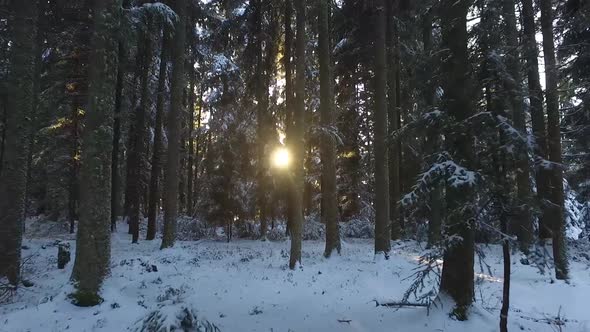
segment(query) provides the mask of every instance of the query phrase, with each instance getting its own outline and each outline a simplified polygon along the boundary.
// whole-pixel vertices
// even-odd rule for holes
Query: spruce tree
[[[120,1],[116,0],[94,1],[92,11],[93,27],[91,41],[92,54],[90,58],[88,99],[87,112],[82,140],[82,149],[80,175],[82,185],[80,189],[80,217],[76,243],[76,255],[72,275],[77,290],[73,295],[75,304],[83,306],[91,306],[102,302],[99,293],[103,279],[109,272],[110,257],[111,169],[113,135],[112,131],[115,100],[115,90],[117,71],[118,47],[115,36],[119,26],[120,8]]]

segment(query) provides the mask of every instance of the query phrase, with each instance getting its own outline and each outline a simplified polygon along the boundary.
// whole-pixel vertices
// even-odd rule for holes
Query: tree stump
[[[64,269],[67,264],[70,260],[71,259],[70,248],[70,244],[66,242],[60,242],[58,245],[58,268],[60,269]]]

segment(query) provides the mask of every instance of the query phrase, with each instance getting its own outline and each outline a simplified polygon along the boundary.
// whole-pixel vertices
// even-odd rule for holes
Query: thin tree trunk
[[[386,42],[386,32],[387,28],[386,11],[386,5],[384,0],[376,0],[374,9],[375,35],[374,48],[375,52],[374,59],[375,98],[374,125],[374,149],[375,171],[375,196],[374,200],[375,218],[375,255],[382,254],[388,257],[390,249],[390,240],[391,236],[390,223],[389,195],[388,148],[387,142],[388,138],[387,79]]]
[[[429,194],[429,205],[428,238],[428,246],[434,246],[440,242],[442,221],[442,186],[438,183]],[[426,73],[431,73],[433,69],[432,61],[432,30],[433,14],[431,9],[425,15],[423,21],[422,36],[424,47],[424,54],[429,57],[427,64]],[[426,148],[428,153],[432,155],[437,154],[440,143],[440,133],[434,129],[430,129],[427,138]],[[426,107],[430,109],[434,106],[435,86],[432,79],[425,84],[425,88],[423,96],[426,103]]]
[[[164,110],[164,95],[166,91],[167,56],[167,41],[165,35],[167,31],[163,31],[159,68],[158,85],[156,105],[156,116],[155,121],[153,150],[151,166],[149,193],[148,219],[146,240],[151,240],[155,239],[156,233],[156,226],[160,196],[159,183],[159,179],[161,171],[161,159],[163,147],[162,137]]]
[[[140,201],[144,192],[142,182],[142,177],[143,163],[145,151],[146,115],[149,106],[151,102],[149,87],[149,81],[152,55],[151,38],[149,34],[151,23],[147,22],[146,32],[142,37],[141,44],[138,50],[138,60],[141,64],[140,91],[140,104],[135,113],[135,133],[134,144],[132,148],[129,152],[129,164],[131,177],[128,181],[130,185],[129,209],[130,209],[129,221],[132,229],[132,243],[137,243],[139,239],[139,225],[141,216]]]
[[[256,86],[257,114],[257,173],[257,200],[258,212],[260,220],[260,237],[264,238],[266,234],[268,214],[267,195],[268,190],[266,177],[267,169],[267,164],[265,151],[267,143],[267,131],[268,87],[265,86],[265,77],[263,41],[266,34],[263,30],[264,0],[257,0],[255,3],[256,27],[255,35],[256,41],[256,57],[257,61]]]
[[[509,239],[505,235],[502,241],[503,255],[503,291],[502,304],[500,316],[500,332],[508,332],[508,327],[507,327],[509,307],[510,291],[511,267],[511,260]],[[503,212],[500,220],[501,224],[501,232],[506,235],[508,230],[506,216]]]
[[[543,95],[539,77],[538,58],[538,50],[535,37],[536,31],[534,18],[535,14],[533,7],[533,0],[522,0],[522,15],[524,35],[525,53],[526,58],[530,105],[530,110],[532,122],[532,130],[535,137],[535,154],[536,172],[535,176],[536,180],[537,194],[542,206],[542,210],[539,219],[539,237],[541,241],[551,237],[550,213],[549,211],[548,200],[550,196],[550,174],[543,166],[543,160],[547,158],[547,141],[545,119],[543,109]]]
[[[291,138],[292,132],[294,112],[293,103],[294,98],[293,91],[293,70],[291,61],[292,53],[293,35],[291,26],[293,11],[291,0],[285,0],[284,27],[285,31],[284,54],[285,86],[285,120],[286,144],[288,145]],[[293,216],[293,201],[290,196],[291,191],[287,190],[286,210],[287,208],[286,215],[287,222],[286,229],[286,234],[290,235],[290,225],[292,224]]]
[[[71,138],[70,165],[69,183],[68,194],[68,217],[70,225],[70,234],[75,233],[75,222],[77,211],[77,206],[79,198],[79,184],[78,180],[79,166],[78,157],[80,150],[79,127],[79,106],[77,102],[78,97],[73,97],[74,101],[72,105],[71,120],[72,121],[71,128]]]
[[[194,69],[196,39],[196,35],[192,33],[193,29],[188,29],[191,33],[190,39],[191,49],[191,60],[189,63],[189,71],[190,75],[189,82],[189,114],[188,137],[188,154],[187,177],[187,215],[192,216],[193,214],[194,201],[193,174],[195,147],[194,141],[195,103],[196,94],[195,90],[196,86],[196,73]]]
[[[387,92],[388,100],[388,124],[389,132],[393,132],[399,129],[399,114],[397,92],[398,88],[396,79],[398,68],[398,52],[397,47],[399,46],[396,22],[397,1],[387,1],[387,34],[386,38],[388,66],[387,71],[388,88]],[[388,144],[389,170],[390,220],[391,218],[391,239],[394,240],[401,238],[401,224],[399,202],[401,199],[400,174],[400,159],[401,143],[397,140]]]
[[[336,178],[336,145],[335,138],[331,132],[331,128],[334,127],[333,112],[333,96],[332,61],[330,39],[330,0],[320,0],[319,5],[318,26],[319,30],[318,47],[318,52],[320,69],[320,103],[321,125],[325,132],[322,137],[321,142],[322,178],[322,182],[321,186],[322,192],[322,216],[323,222],[326,226],[326,242],[324,256],[329,258],[334,249],[340,254],[341,247],[338,223],[338,208]]]
[[[173,67],[171,78],[171,103],[168,121],[168,147],[167,164],[165,170],[164,193],[164,230],[161,248],[168,248],[174,245],[176,234],[176,220],[178,213],[179,166],[180,142],[180,125],[182,110],[182,97],[184,85],[184,56],[186,33],[185,27],[187,4],[186,0],[176,0],[174,9],[179,18],[176,24],[176,30],[171,50],[172,54],[171,58]]]
[[[543,50],[545,63],[546,81],[546,96],[548,128],[548,137],[549,159],[553,164],[550,170],[551,182],[551,205],[550,209],[552,224],[551,222],[553,245],[553,253],[554,257],[556,278],[564,280],[568,278],[568,273],[567,248],[565,234],[564,201],[561,137],[558,88],[559,75],[556,62],[553,29],[553,14],[552,1],[548,0],[540,0],[541,16],[541,23],[543,38]]]
[[[118,51],[118,63],[117,80],[115,90],[114,128],[113,129],[113,147],[111,169],[112,167],[111,192],[111,230],[113,233],[116,229],[117,216],[120,205],[120,174],[119,166],[120,146],[121,128],[122,106],[122,94],[124,82],[125,68],[125,51],[123,42],[119,40]]]
[[[289,140],[293,153],[293,172],[290,186],[291,192],[290,197],[292,201],[292,221],[290,226],[291,238],[291,246],[289,268],[294,269],[301,261],[301,253],[303,218],[303,192],[304,178],[303,161],[305,153],[304,144],[305,120],[305,60],[306,38],[306,7],[304,1],[295,1],[296,23],[296,43],[295,47],[296,63],[295,94],[293,118],[294,122],[291,138]]]
[[[521,70],[519,56],[519,49],[518,32],[516,23],[515,4],[515,0],[503,0],[503,9],[505,34],[507,41],[508,50],[506,64],[512,79],[505,80],[507,90],[510,95],[510,100],[509,104],[512,110],[514,127],[526,136],[526,128],[525,113],[523,107],[523,101],[521,79]],[[531,195],[530,180],[530,168],[528,157],[527,149],[522,149],[517,156],[516,165],[516,178],[518,205],[513,227],[518,237],[521,250],[527,254],[532,241],[533,233],[533,228],[531,215],[528,203]]]
[[[114,109],[117,66],[117,45],[115,34],[118,30],[117,12],[121,6],[119,0],[105,0],[103,1],[94,1],[94,25],[91,44],[92,56],[90,57],[88,102],[82,148],[80,178],[83,185],[80,189],[80,216],[76,244],[76,256],[72,274],[77,290],[75,296],[78,305],[91,306],[100,303],[99,292],[103,279],[109,272],[110,250],[110,228],[111,180],[113,108]]]
[[[12,31],[11,69],[8,79],[8,93],[5,118],[5,146],[0,183],[0,276],[6,276],[9,282],[16,286],[20,280],[21,260],[21,248],[23,232],[27,172],[26,168],[27,162],[30,125],[29,117],[32,115],[33,109],[35,70],[35,39],[37,31],[37,16],[38,2],[33,0],[13,1],[12,7],[13,13],[10,24]]]

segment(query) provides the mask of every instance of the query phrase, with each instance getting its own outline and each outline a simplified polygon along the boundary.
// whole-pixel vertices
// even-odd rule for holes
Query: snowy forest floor
[[[376,302],[399,301],[413,280],[407,279],[418,265],[418,257],[425,251],[420,244],[412,241],[394,242],[390,260],[376,261],[373,254],[373,241],[369,239],[344,239],[341,256],[335,255],[328,260],[323,257],[324,242],[320,241],[303,241],[303,266],[293,272],[287,268],[289,241],[276,242],[252,240],[178,242],[173,249],[159,250],[160,241],[143,241],[133,245],[122,222],[112,241],[111,275],[105,280],[102,294],[105,300],[99,307],[83,308],[72,305],[66,296],[73,290],[69,280],[73,264],[75,245],[74,237],[60,230],[41,228],[30,222],[24,243],[25,275],[35,286],[20,289],[9,302],[0,305],[0,332],[34,331],[140,331],[144,320],[153,310],[159,310],[165,321],[174,321],[185,307],[224,331],[497,331],[502,292],[502,264],[501,247],[484,245],[485,260],[491,271],[477,274],[476,299],[469,321],[459,322],[449,317],[450,304],[441,302],[427,310],[421,307],[395,309],[376,305]],[[535,267],[521,264],[519,253],[513,253],[511,298],[509,320],[509,331],[590,331],[590,264],[587,253],[590,246],[585,242],[570,246],[571,280],[569,284],[559,281],[552,283],[550,275],[541,275]],[[57,240],[68,241],[72,247],[72,260],[64,270],[57,269]],[[424,292],[433,288],[427,283]],[[482,271],[476,262],[476,272]]]

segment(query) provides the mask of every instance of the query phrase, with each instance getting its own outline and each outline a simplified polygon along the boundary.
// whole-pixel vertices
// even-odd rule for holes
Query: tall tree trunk
[[[193,182],[194,178],[193,169],[194,168],[195,146],[194,132],[195,126],[195,104],[196,94],[195,90],[196,86],[196,73],[194,69],[194,63],[196,60],[196,35],[193,31],[193,29],[187,29],[190,33],[190,43],[191,57],[189,63],[189,97],[189,113],[188,136],[188,154],[187,177],[187,215],[192,216],[195,202],[194,201],[194,193]],[[191,19],[191,25],[193,22]]]
[[[442,185],[437,184],[429,194],[429,210],[428,233],[428,246],[433,246],[440,243],[442,222]],[[433,69],[432,48],[432,32],[433,14],[431,9],[423,16],[422,37],[424,48],[424,54],[428,57],[425,73],[431,73]],[[426,139],[426,147],[427,153],[434,155],[437,153],[440,146],[440,131],[431,128]],[[427,108],[431,109],[434,107],[436,88],[433,78],[431,78],[425,85],[423,96]]]
[[[521,69],[519,57],[519,49],[518,32],[516,23],[515,4],[515,0],[503,0],[503,9],[505,36],[507,40],[508,50],[506,64],[512,79],[505,80],[505,85],[510,97],[509,105],[512,111],[514,127],[521,132],[523,136],[527,136],[525,114],[523,107],[523,103],[521,79]],[[532,241],[533,231],[532,219],[528,203],[531,195],[530,180],[530,168],[528,157],[527,149],[522,149],[517,156],[516,165],[516,177],[518,206],[512,227],[517,235],[521,249],[524,253],[528,253],[529,247]]]
[[[37,31],[37,19],[38,1],[34,0],[12,1],[12,17],[10,25],[12,29],[12,46],[10,62],[11,66],[8,79],[8,92],[6,101],[4,154],[0,182],[0,276],[6,276],[11,284],[16,286],[20,280],[21,250],[22,241],[26,190],[28,146],[30,130],[30,123],[29,118],[32,114],[33,109],[35,70],[35,39]]]
[[[525,53],[526,58],[530,105],[530,110],[532,122],[532,129],[535,140],[536,187],[537,195],[543,208],[539,217],[539,237],[542,241],[547,238],[551,237],[550,215],[548,202],[550,195],[550,174],[543,166],[543,160],[547,158],[547,140],[545,120],[543,109],[543,95],[539,77],[538,56],[538,49],[535,37],[536,32],[535,23],[535,14],[533,6],[533,0],[522,0],[522,15],[524,35]]]
[[[151,23],[148,18],[146,30],[139,42],[141,44],[138,48],[137,62],[140,62],[141,69],[140,86],[140,104],[135,113],[135,134],[134,143],[129,153],[130,178],[128,180],[130,186],[129,209],[129,220],[132,231],[132,243],[137,243],[139,239],[139,225],[141,217],[141,211],[140,206],[141,198],[144,192],[142,174],[145,152],[146,114],[151,103],[149,87],[149,83],[152,53],[150,30]]]
[[[446,135],[449,148],[454,150],[455,161],[467,168],[471,166],[473,157],[472,153],[471,138],[472,134],[458,128],[460,123],[472,114],[471,87],[469,76],[470,70],[468,54],[467,13],[471,2],[467,0],[444,0],[442,4],[441,21],[443,48],[448,49],[448,53],[444,55],[443,72],[444,107],[457,125],[454,130]],[[449,237],[455,237],[461,240],[451,241],[445,249],[440,288],[441,293],[450,295],[456,304],[454,315],[460,320],[467,319],[468,309],[473,301],[474,291],[474,237],[473,210],[470,206],[472,191],[470,183],[457,186],[449,186],[447,190],[447,202],[450,213],[446,227],[446,232]]]
[[[387,34],[386,38],[388,66],[387,71],[388,88],[387,92],[388,110],[388,125],[390,133],[399,129],[399,114],[397,92],[398,89],[396,76],[398,71],[398,52],[397,47],[399,46],[397,29],[395,21],[395,17],[398,5],[397,1],[387,1]],[[391,239],[395,240],[401,238],[401,223],[399,203],[401,199],[400,172],[400,158],[401,144],[399,140],[395,140],[395,142],[390,142],[388,151],[389,163],[389,185],[390,207],[391,231]]]
[[[8,113],[8,103],[7,98],[9,97],[3,96],[2,97],[2,114],[1,123],[2,133],[0,137],[1,140],[0,145],[0,177],[2,173],[5,149],[6,135],[7,113]]]
[[[564,198],[562,160],[561,138],[558,89],[559,76],[556,62],[553,29],[553,9],[551,0],[540,0],[541,16],[541,23],[543,39],[543,50],[545,63],[546,81],[546,93],[548,136],[549,159],[553,164],[550,170],[551,182],[552,187],[550,192],[551,202],[550,210],[551,214],[551,222],[556,279],[568,279],[568,272],[567,249],[565,234]]]
[[[167,57],[167,44],[166,31],[163,31],[160,55],[157,97],[156,102],[156,116],[155,121],[153,151],[151,165],[149,196],[148,219],[146,240],[154,240],[156,235],[156,226],[158,211],[160,196],[159,181],[161,170],[161,157],[163,152],[162,131],[164,112],[164,95],[166,91]]]
[[[79,164],[78,158],[80,151],[79,126],[80,105],[78,105],[78,97],[73,98],[71,117],[71,136],[70,167],[68,195],[68,217],[70,225],[70,234],[75,233],[75,221],[77,213],[77,207],[79,199],[79,180],[78,182]]]
[[[294,107],[293,103],[294,99],[293,88],[293,70],[291,61],[292,53],[293,38],[292,27],[291,28],[293,11],[291,0],[285,0],[284,25],[285,32],[284,51],[285,88],[285,120],[286,144],[289,145],[292,138],[292,134],[294,113]],[[286,232],[289,236],[293,218],[293,200],[290,196],[293,191],[289,190],[287,191],[286,214],[287,223],[286,228]]]
[[[321,180],[322,200],[322,220],[326,226],[326,242],[324,256],[329,258],[334,248],[339,254],[341,247],[338,223],[338,207],[336,177],[336,143],[331,128],[334,127],[333,112],[333,95],[332,88],[333,84],[332,75],[332,61],[330,41],[330,0],[319,0],[318,28],[319,32],[318,45],[318,49],[320,77],[320,102],[321,124],[325,132],[321,140],[322,182]]]
[[[168,147],[167,164],[165,170],[164,193],[164,230],[161,248],[168,248],[174,245],[176,234],[176,220],[178,213],[178,192],[179,186],[178,179],[179,175],[180,133],[180,126],[182,110],[182,97],[184,85],[184,56],[186,33],[185,24],[186,18],[187,4],[186,0],[175,0],[174,5],[174,9],[178,16],[178,20],[176,24],[176,30],[171,51],[171,57],[173,68],[171,78],[171,102],[168,123]]]
[[[303,218],[303,192],[304,178],[303,161],[305,153],[304,144],[305,122],[305,78],[306,22],[306,6],[305,1],[295,1],[296,23],[296,43],[295,47],[296,63],[295,94],[293,118],[294,122],[291,138],[289,140],[293,153],[293,169],[290,198],[292,201],[292,221],[290,229],[291,234],[290,269],[295,269],[296,265],[301,263],[301,253]]]
[[[257,113],[257,173],[257,200],[258,212],[260,220],[260,235],[263,239],[266,234],[268,213],[267,212],[268,208],[267,203],[268,202],[267,193],[268,192],[266,175],[267,171],[267,160],[265,152],[268,138],[267,131],[268,87],[264,85],[266,81],[265,74],[263,42],[266,32],[263,33],[264,0],[258,0],[255,2],[256,20],[256,29],[255,33],[257,58],[256,87]],[[271,47],[267,44],[267,48]]]
[[[111,169],[112,167],[111,190],[111,230],[113,233],[116,229],[117,216],[120,206],[120,174],[119,165],[120,147],[122,108],[122,94],[124,82],[125,68],[125,51],[123,42],[119,40],[118,49],[118,63],[117,78],[115,90],[114,128],[113,129],[113,147]]]
[[[85,126],[83,136],[80,175],[82,185],[80,189],[80,211],[76,256],[71,278],[76,282],[77,291],[75,297],[78,305],[89,306],[97,304],[101,301],[98,293],[103,280],[109,271],[110,251],[110,214],[113,111],[114,107],[117,66],[117,44],[115,35],[118,31],[118,12],[120,8],[120,1],[116,0],[93,1],[93,32],[91,42],[92,57],[90,57],[88,103]]]
[[[375,196],[374,200],[375,218],[375,254],[382,254],[388,257],[390,249],[390,240],[391,236],[390,223],[389,197],[388,148],[388,127],[387,89],[386,33],[387,27],[385,0],[376,0],[374,10],[375,33],[374,48],[375,52],[374,59],[374,81],[375,94],[374,101],[375,105],[374,118],[374,148],[375,170]]]

